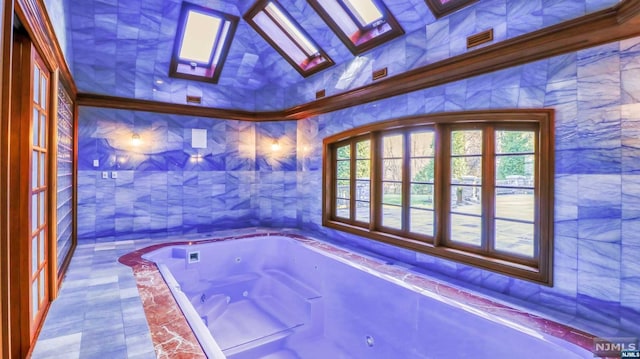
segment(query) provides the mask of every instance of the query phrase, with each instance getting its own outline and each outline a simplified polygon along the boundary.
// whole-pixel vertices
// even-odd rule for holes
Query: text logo
[[[631,337],[613,337],[611,338],[594,338],[594,344],[593,349],[594,357],[605,357],[628,358],[640,358],[640,356],[632,356],[639,352],[640,348],[638,345],[638,339]]]

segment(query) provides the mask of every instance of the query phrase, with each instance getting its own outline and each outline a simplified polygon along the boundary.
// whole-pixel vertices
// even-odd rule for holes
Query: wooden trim
[[[280,54],[299,74],[305,78],[334,65],[334,62],[331,58],[322,48],[307,32],[286,10],[277,0],[257,0],[254,4],[243,16],[243,18],[251,27],[254,30]],[[317,64],[316,66],[306,69],[302,68],[300,63],[298,64],[269,36],[253,21],[253,17],[262,11],[268,16],[269,16],[265,9],[269,1],[273,2],[275,6],[282,10],[283,10],[285,16],[289,17],[292,22],[299,27],[299,31],[311,42],[316,46],[321,57],[325,59],[324,63]],[[273,21],[276,26],[280,27],[277,21]],[[289,37],[291,36],[284,30],[282,31]],[[296,45],[297,41],[292,40]]]
[[[206,82],[216,84],[218,81],[226,60],[239,20],[237,16],[225,13],[195,4],[187,2],[183,2],[181,8],[178,24],[178,28],[175,34],[174,45],[172,50],[169,73],[169,77],[186,79],[188,80]],[[218,38],[214,43],[214,54],[220,40],[222,41],[221,50],[218,63],[214,64],[212,63],[208,65],[208,70],[213,69],[213,73],[201,75],[183,72],[179,70],[179,66],[185,64],[185,61],[180,61],[179,56],[180,49],[183,40],[187,17],[190,10],[196,10],[207,15],[221,18],[231,23],[226,37],[223,39]],[[217,34],[220,36],[221,32]]]
[[[389,41],[405,33],[395,17],[383,2],[377,2],[385,16],[385,19],[391,28],[392,29],[385,33],[370,39],[358,45],[354,44],[349,35],[344,32],[333,19],[333,18],[324,7],[320,4],[318,0],[308,0],[307,2],[324,21],[351,52],[354,55],[358,55]],[[366,31],[374,31],[374,29],[370,29]]]
[[[619,15],[626,19],[636,19],[635,12],[631,9],[640,9],[640,0],[626,0],[616,6],[556,25],[468,52],[457,56],[424,66],[357,88],[325,97],[280,111],[250,111],[200,107],[147,100],[130,99],[104,95],[82,93],[78,94],[79,105],[88,106],[225,119],[253,121],[272,121],[299,120],[342,109],[448,83],[459,80],[599,45],[640,35],[640,26],[634,26],[633,21],[619,22]]]
[[[29,350],[30,344],[30,326],[31,322],[29,312],[30,300],[29,293],[31,281],[30,279],[28,242],[31,237],[28,212],[31,199],[28,196],[31,183],[24,178],[29,179],[30,131],[30,125],[23,118],[24,108],[29,108],[31,97],[29,91],[29,87],[31,83],[30,70],[22,68],[31,61],[30,52],[31,43],[23,36],[14,36],[12,96],[12,111],[10,129],[10,142],[14,150],[10,152],[9,197],[9,210],[11,219],[9,229],[11,234],[10,249],[11,274],[10,281],[11,320],[12,358],[24,357]]]
[[[9,143],[11,110],[12,56],[13,1],[3,1],[0,13],[0,28],[2,32],[0,39],[0,358],[11,358],[13,352],[13,337],[17,335],[13,330],[11,318],[11,312],[12,304],[10,300],[11,283],[10,236],[9,225],[10,227],[9,198],[10,160]]]
[[[44,0],[15,0],[15,11],[20,21],[27,31],[35,46],[49,68],[54,70],[59,68],[61,72],[61,76],[66,84],[71,88],[73,93],[78,92],[72,75],[61,48],[51,21],[44,5]]]
[[[379,139],[385,135],[404,134],[406,152],[407,140],[406,131],[417,130],[424,126],[434,126],[437,138],[435,155],[436,187],[443,196],[435,199],[436,235],[432,243],[407,230],[408,188],[403,188],[403,230],[384,227],[380,224],[382,209],[379,200],[371,204],[377,208],[371,214],[373,227],[335,217],[333,199],[336,194],[333,188],[335,167],[335,159],[325,159],[323,163],[323,179],[324,183],[322,224],[328,227],[409,249],[446,258],[485,269],[546,285],[552,285],[553,228],[553,201],[552,197],[553,163],[548,161],[553,152],[553,110],[546,109],[534,110],[508,109],[435,114],[401,118],[359,127],[325,138],[323,142],[323,152],[333,153],[337,145],[352,144],[361,136],[372,135]],[[532,258],[495,250],[492,242],[494,217],[494,175],[495,157],[493,128],[508,128],[532,130],[543,136],[539,147],[537,144],[536,201],[543,203],[534,210],[539,236],[539,255]],[[483,247],[479,248],[450,240],[449,227],[450,178],[449,173],[451,131],[455,129],[475,129],[483,130],[482,228]],[[380,166],[383,156],[380,151],[381,141],[375,141],[370,145],[377,148],[376,155],[370,160],[379,167],[372,171],[371,187],[375,189],[376,196],[380,197],[382,184]],[[408,184],[409,175],[405,173],[403,177],[403,186]],[[404,158],[406,167],[409,154],[405,153]]]
[[[77,102],[79,106],[106,108],[159,113],[204,117],[208,118],[238,120],[251,121],[278,121],[287,120],[286,115],[283,111],[263,112],[255,112],[240,110],[231,110],[202,107],[190,105],[161,102],[149,100],[131,99],[105,95],[82,93],[77,93]]]
[[[49,228],[47,237],[48,245],[48,274],[49,300],[52,301],[57,297],[57,291],[59,287],[57,272],[57,236],[58,232],[57,213],[57,180],[58,134],[58,100],[59,78],[59,71],[57,70],[51,74],[50,81],[50,95],[48,99],[49,109],[48,108],[49,116],[47,130],[47,155],[49,160],[47,185],[49,193],[47,206],[48,228]]]
[[[440,18],[456,11],[473,3],[478,0],[450,0],[444,4],[439,0],[425,0],[428,6],[433,14],[436,18]]]
[[[640,9],[640,0],[627,0],[620,3],[618,7],[617,14],[617,19],[619,24],[622,24],[626,22],[631,22],[637,25],[640,21],[639,19]]]

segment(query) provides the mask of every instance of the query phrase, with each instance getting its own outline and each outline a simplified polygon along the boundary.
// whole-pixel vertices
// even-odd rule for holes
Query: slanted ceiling
[[[225,108],[261,109],[261,98],[273,89],[304,88],[306,83],[316,87],[325,83],[333,84],[327,91],[333,93],[356,87],[370,80],[373,63],[391,62],[391,75],[444,58],[430,54],[428,41],[439,41],[444,47],[455,38],[468,36],[495,26],[496,42],[614,5],[616,0],[587,1],[583,0],[561,0],[550,2],[539,0],[482,0],[452,14],[436,19],[424,0],[384,0],[406,33],[402,37],[357,57],[353,55],[305,0],[279,0],[287,10],[324,49],[337,64],[305,80],[262,38],[241,18],[218,84],[209,84],[168,77],[170,60],[182,1],[178,0],[64,0],[67,7],[67,39],[70,50],[66,53],[79,92],[184,104],[186,95],[203,95],[203,106]],[[241,17],[253,4],[255,0],[190,0],[189,2]],[[443,56],[458,55],[450,49]],[[321,88],[313,88],[308,92],[313,93]],[[345,77],[356,81],[344,81]]]

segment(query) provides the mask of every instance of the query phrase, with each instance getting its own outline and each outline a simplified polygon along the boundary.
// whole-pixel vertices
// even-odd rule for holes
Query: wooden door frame
[[[32,331],[31,300],[30,294],[31,286],[30,257],[31,230],[29,206],[31,202],[31,182],[29,178],[31,171],[31,151],[32,131],[31,127],[32,97],[31,93],[32,81],[32,53],[38,51],[26,33],[21,33],[17,30],[14,34],[13,41],[12,95],[9,137],[11,148],[9,155],[9,163],[10,167],[8,192],[9,214],[9,232],[12,239],[9,244],[10,286],[10,321],[11,357],[26,357],[31,349],[36,339],[50,305],[50,297],[46,300],[38,322]],[[47,127],[47,136],[52,127],[51,104],[52,72],[45,61],[41,63],[50,74],[48,84],[49,91],[47,111],[49,115]],[[56,278],[49,270],[46,276],[48,293],[50,289],[49,283]],[[49,213],[56,207],[48,198],[45,210]],[[46,241],[51,243],[52,231],[48,230]],[[48,152],[47,171],[50,171],[51,156]],[[49,194],[55,189],[48,187]],[[47,221],[51,217],[47,214]]]
[[[9,128],[11,88],[12,45],[13,1],[3,1],[0,11],[0,27],[1,31],[0,40],[0,358],[11,358],[12,351],[11,324],[10,279],[9,248],[9,220],[8,209],[9,201],[8,197],[9,189]]]

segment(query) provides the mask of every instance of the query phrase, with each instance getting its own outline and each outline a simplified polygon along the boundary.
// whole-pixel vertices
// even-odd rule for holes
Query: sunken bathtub
[[[161,312],[172,310],[163,307],[177,303],[198,343],[201,357],[238,359],[275,358],[456,358],[591,358],[592,335],[549,320],[514,309],[481,296],[463,291],[442,282],[371,257],[356,254],[327,243],[295,235],[272,233],[259,235],[155,246],[134,253],[122,263],[141,266],[139,272],[159,272],[176,301],[162,306]],[[147,307],[148,297],[137,279],[152,331],[174,333],[176,329],[154,328],[152,317],[165,313],[150,313]],[[186,348],[180,340],[174,354]],[[160,357],[165,349],[155,346]],[[170,340],[153,338],[155,343]],[[174,325],[180,320],[164,320]],[[144,281],[153,282],[147,274]],[[188,357],[199,357],[191,352]],[[149,287],[158,287],[157,281]],[[155,305],[161,300],[152,299]]]

